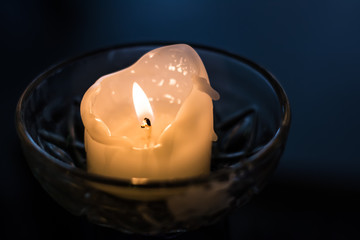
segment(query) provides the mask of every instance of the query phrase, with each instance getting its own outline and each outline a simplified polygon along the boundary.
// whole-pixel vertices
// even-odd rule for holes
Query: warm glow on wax
[[[147,179],[160,180],[187,178],[209,174],[212,142],[217,139],[213,129],[213,107],[212,100],[219,100],[219,94],[211,87],[207,73],[201,59],[194,49],[184,44],[176,44],[155,49],[145,54],[132,65],[124,69],[101,77],[86,92],[81,103],[81,115],[85,128],[85,146],[88,172],[123,179],[132,179],[134,184],[142,182]]]

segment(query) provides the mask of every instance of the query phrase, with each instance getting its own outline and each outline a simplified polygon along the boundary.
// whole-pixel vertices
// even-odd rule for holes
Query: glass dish
[[[96,51],[64,62],[52,67],[37,77],[27,88],[19,100],[16,113],[16,123],[23,150],[31,170],[44,189],[62,206],[75,215],[84,215],[93,223],[117,229],[124,232],[149,235],[166,234],[187,231],[215,223],[236,207],[244,205],[253,195],[261,190],[275,169],[285,146],[290,124],[290,108],[286,94],[275,78],[263,68],[251,61],[239,56],[221,50],[190,44],[200,56],[207,70],[211,84],[220,94],[221,100],[214,102],[214,126],[219,140],[213,144],[210,175],[182,180],[153,181],[133,182],[129,179],[111,178],[93,174],[87,172],[83,140],[84,132],[79,109],[81,99],[86,90],[101,76],[130,66],[145,53],[165,43],[124,45]],[[116,192],[128,191],[144,197],[130,198]]]

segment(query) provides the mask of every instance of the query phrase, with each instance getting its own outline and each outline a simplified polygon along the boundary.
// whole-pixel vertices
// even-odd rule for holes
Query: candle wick
[[[151,123],[150,119],[145,117],[143,120],[142,125],[141,123],[141,128],[145,128],[146,134],[146,141],[147,143],[143,146],[146,148],[150,148],[152,146],[151,137],[151,132],[152,128],[151,127]]]
[[[146,128],[151,127],[151,123],[150,119],[146,118],[145,117],[142,123],[141,128]]]

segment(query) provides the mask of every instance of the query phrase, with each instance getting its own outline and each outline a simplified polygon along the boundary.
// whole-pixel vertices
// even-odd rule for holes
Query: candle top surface
[[[97,80],[88,90],[85,94],[81,103],[81,114],[84,125],[91,137],[100,142],[111,144],[118,144],[119,141],[126,142],[131,145],[134,146],[140,136],[144,136],[144,129],[139,128],[145,118],[151,123],[151,134],[155,140],[167,129],[176,118],[179,111],[183,103],[193,90],[196,89],[207,94],[213,99],[217,100],[219,96],[217,92],[211,88],[206,70],[199,56],[194,49],[185,44],[176,44],[155,49],[145,54],[136,62],[127,68],[104,76]],[[139,96],[145,96],[148,102],[137,104]],[[139,107],[142,104],[148,107]]]

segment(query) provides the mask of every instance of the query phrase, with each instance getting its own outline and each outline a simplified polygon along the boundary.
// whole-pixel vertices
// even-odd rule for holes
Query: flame
[[[135,82],[133,84],[133,100],[135,111],[139,120],[140,123],[142,123],[146,117],[148,119],[152,122],[154,117],[153,114],[152,108],[148,99],[148,98],[145,93],[139,85]]]

